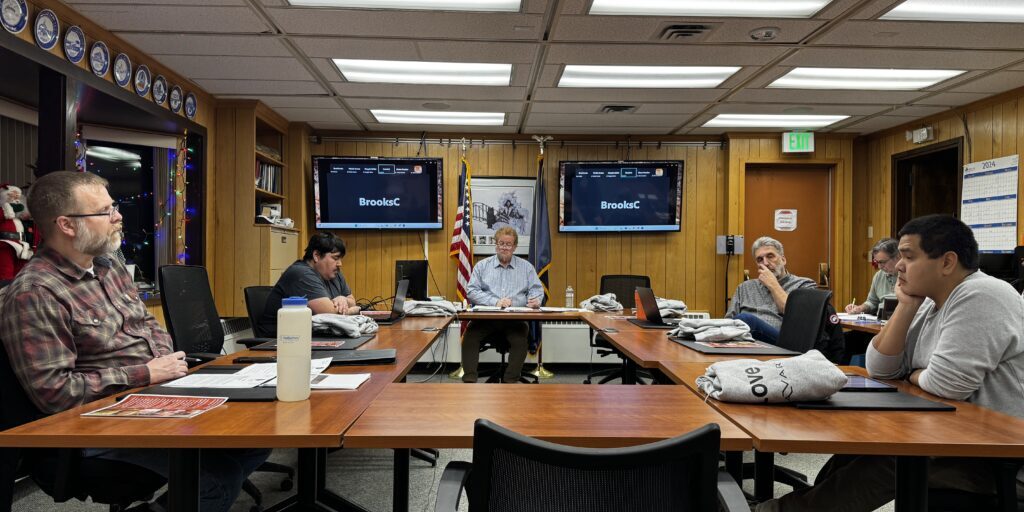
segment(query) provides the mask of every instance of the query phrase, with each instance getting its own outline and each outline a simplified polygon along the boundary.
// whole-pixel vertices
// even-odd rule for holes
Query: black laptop
[[[390,316],[376,321],[377,325],[392,325],[400,321],[405,316],[404,305],[409,286],[409,280],[403,279],[398,282],[396,291]]]
[[[637,287],[635,292],[636,294],[637,318],[628,319],[628,321],[642,328],[655,329],[671,329],[676,328],[679,320],[675,319],[671,322],[667,322],[661,317],[659,309],[657,305],[656,298],[651,288]]]

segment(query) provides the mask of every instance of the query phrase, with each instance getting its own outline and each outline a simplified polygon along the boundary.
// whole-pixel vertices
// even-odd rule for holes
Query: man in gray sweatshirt
[[[978,246],[970,228],[952,216],[930,215],[909,221],[899,233],[900,260],[895,291],[899,303],[888,323],[869,345],[866,356],[868,373],[877,378],[906,379],[930,393],[949,399],[962,400],[1024,419],[1024,300],[1009,284],[978,271]],[[817,510],[844,511],[872,511],[895,498],[894,457],[876,456],[834,456],[819,473],[814,486],[758,505],[757,512]],[[984,460],[933,457],[930,463],[929,486],[981,493],[994,493],[995,474]],[[1024,494],[1024,487],[1018,474],[1018,496]]]

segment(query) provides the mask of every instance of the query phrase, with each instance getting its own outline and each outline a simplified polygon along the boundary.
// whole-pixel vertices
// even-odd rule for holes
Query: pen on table
[[[190,357],[187,356],[183,358],[183,362],[184,361],[188,363],[200,363],[204,362],[201,358]]]

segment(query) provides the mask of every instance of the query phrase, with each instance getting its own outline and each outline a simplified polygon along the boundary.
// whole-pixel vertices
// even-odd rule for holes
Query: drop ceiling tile
[[[636,114],[687,114],[699,111],[706,104],[700,103],[649,103],[627,102],[623,103],[609,102],[541,102],[533,102],[530,113],[591,114],[598,114],[604,105],[620,105],[625,104],[637,107]]]
[[[146,5],[121,4],[84,4],[76,6],[76,10],[110,31],[162,31],[175,33],[190,32],[235,33],[258,33],[270,30],[248,7],[194,6]]]
[[[594,89],[572,88],[538,87],[535,91],[533,99],[540,101],[580,101],[610,103],[629,103],[649,101],[670,102],[709,102],[715,100],[727,92],[723,89]]]
[[[1015,48],[1004,43],[1019,40],[1021,36],[1020,25],[1010,23],[955,23],[904,21],[883,21],[851,20],[840,24],[815,41],[815,45],[894,47],[927,47],[950,48],[991,49]]]
[[[373,122],[367,122],[366,124],[369,131],[378,131],[399,132],[403,131],[420,132],[425,131],[431,133],[464,133],[468,134],[487,133],[514,133],[518,130],[516,125],[493,126],[438,125],[424,125],[386,124],[380,124]]]
[[[892,106],[884,105],[827,105],[794,103],[790,104],[784,103],[739,103],[730,102],[713,106],[708,112],[715,114],[723,113],[738,114],[779,114],[802,115],[870,115],[891,110]]]
[[[321,122],[355,123],[352,117],[348,115],[344,109],[340,108],[274,108],[275,111],[290,121]]]
[[[286,33],[298,35],[338,35],[350,37],[378,37],[389,35],[407,38],[470,39],[485,40],[535,40],[539,38],[543,29],[543,16],[534,14],[502,13],[369,10],[320,8],[267,8],[268,13]]]
[[[339,105],[334,98],[323,96],[258,96],[254,97],[268,106],[275,109],[282,108],[318,108],[329,109],[338,108]]]
[[[523,103],[516,101],[480,101],[448,100],[440,101],[417,99],[379,98],[347,98],[346,101],[349,106],[355,109],[431,110],[435,110],[439,112],[454,111],[489,112],[522,112]],[[424,106],[425,103],[430,104],[442,103],[449,106],[445,109],[432,109]]]
[[[117,34],[147,54],[155,56],[170,55],[247,56],[272,57],[290,57],[291,53],[285,48],[277,38],[264,36],[240,35],[213,35],[146,33],[129,32]]]
[[[630,65],[705,66],[710,65],[739,66],[758,65],[764,64],[783,54],[787,49],[772,47],[743,45],[731,46],[700,45],[630,44],[571,44],[562,43],[550,45],[545,64]]]
[[[628,135],[667,134],[669,129],[662,129],[651,127],[631,127],[627,129],[617,126],[556,126],[533,124],[527,124],[523,131],[527,133],[538,133],[554,135],[563,134],[571,135],[574,134],[597,134]]]
[[[916,91],[862,91],[828,90],[782,89],[744,89],[731,96],[728,100],[736,102],[771,103],[806,104],[899,104],[906,103],[923,94]]]
[[[870,68],[952,69],[990,69],[1006,65],[1024,58],[1024,52],[1006,52],[940,49],[923,49],[873,48],[869,49],[855,48],[803,48],[788,57],[781,63],[787,66]]]
[[[912,122],[917,119],[913,117],[891,116],[880,116],[874,118],[868,119],[845,127],[836,131],[841,132],[848,132],[866,134],[898,126],[902,124]]]
[[[164,56],[160,58],[163,63],[191,79],[218,79],[313,80],[312,76],[295,58],[273,57],[183,56]]]
[[[602,16],[576,15],[559,17],[551,38],[555,42],[628,42],[647,43],[656,42],[669,45],[686,45],[698,41],[702,43],[747,43],[754,44],[749,35],[751,31],[764,27],[774,27],[780,29],[773,44],[798,42],[825,23],[821,20],[767,19],[743,18],[711,18],[687,19],[680,17],[669,18],[654,16]],[[710,28],[705,33],[684,39],[662,40],[660,35],[671,25],[704,25]]]
[[[685,121],[685,117],[678,115],[661,115],[653,114],[649,115],[633,114],[569,114],[531,113],[528,119],[528,124],[535,125],[568,127],[573,126],[585,127],[590,126],[618,126],[624,129],[641,128],[645,127],[666,129],[674,127]]]
[[[393,98],[416,99],[424,102],[438,100],[478,100],[507,101],[522,100],[526,97],[526,87],[501,87],[467,86],[389,84],[350,83],[332,81],[331,85],[340,96],[347,98],[359,97],[370,98]]]
[[[224,80],[198,79],[194,81],[207,92],[216,95],[284,95],[307,94],[327,94],[325,90],[315,81],[279,81],[257,80]]]
[[[338,130],[357,131],[361,131],[360,126],[356,124],[329,122],[310,122],[309,125],[315,129],[320,130]]]
[[[914,101],[915,104],[928,105],[957,106],[962,106],[985,98],[991,95],[978,93],[966,93],[948,92],[946,93],[941,93]]]
[[[937,114],[949,110],[950,107],[942,106],[911,105],[913,106],[902,106],[894,107],[895,109],[891,115],[915,117],[920,118]]]
[[[416,60],[420,58],[415,41],[409,40],[375,39],[349,39],[338,37],[301,37],[289,37],[303,53],[312,58],[347,58],[397,60]]]
[[[1024,86],[1024,72],[1014,71],[1003,71],[973,80],[969,82],[950,89],[951,92],[964,93],[977,93],[992,94],[999,93]]]

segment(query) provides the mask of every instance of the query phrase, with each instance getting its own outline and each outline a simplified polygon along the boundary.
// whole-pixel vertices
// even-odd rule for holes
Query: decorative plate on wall
[[[194,119],[197,112],[197,100],[196,96],[192,93],[188,93],[185,99],[184,107],[186,116],[190,119]]]
[[[25,0],[2,0],[2,5],[0,5],[0,21],[6,30],[16,34],[21,32],[27,24],[28,12],[27,5]]]
[[[135,72],[134,83],[134,88],[136,93],[141,96],[145,96],[149,93],[151,86],[152,76],[149,68],[145,65],[139,65]]]
[[[153,99],[157,104],[162,105],[166,102],[167,98],[168,88],[166,80],[162,75],[157,75],[153,81],[152,86]]]
[[[181,88],[175,85],[170,89],[169,98],[169,106],[171,111],[175,113],[179,113],[181,109],[183,101],[182,92]]]
[[[54,12],[48,9],[44,9],[37,14],[34,25],[34,35],[38,46],[43,49],[49,51],[57,45],[60,33],[59,22]]]
[[[70,26],[64,35],[63,46],[66,58],[72,63],[77,64],[82,60],[85,54],[85,35],[79,26]]]
[[[115,83],[119,86],[126,87],[131,82],[132,72],[130,59],[125,53],[120,53],[115,57],[113,67],[113,75]]]
[[[107,74],[110,66],[110,55],[108,47],[101,41],[96,41],[92,46],[90,52],[90,66],[95,75],[103,77]]]

